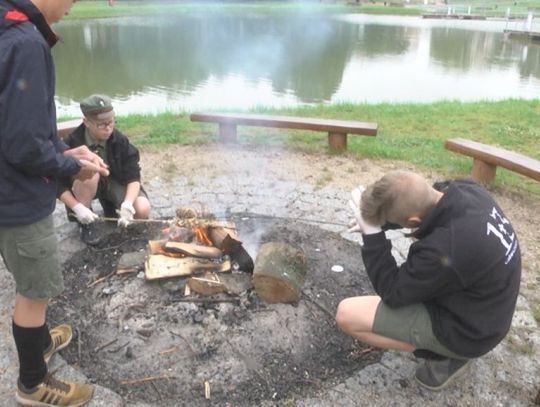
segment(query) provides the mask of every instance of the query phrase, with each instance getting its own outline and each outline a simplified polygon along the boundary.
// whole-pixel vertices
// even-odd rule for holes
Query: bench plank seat
[[[457,138],[447,140],[444,148],[473,158],[472,177],[476,180],[485,183],[489,183],[495,178],[497,166],[500,166],[538,181],[540,181],[540,161],[534,159],[518,153],[501,148],[488,145],[470,140]]]
[[[330,148],[335,150],[346,149],[347,138],[347,134],[354,134],[372,136],[376,136],[379,126],[375,123],[316,118],[251,114],[210,113],[195,112],[190,115],[191,121],[218,123],[220,128],[220,137],[223,142],[234,142],[237,138],[236,125],[264,127],[283,128],[301,130],[321,131],[328,132]]]
[[[57,123],[57,127],[58,135],[61,139],[63,139],[72,132],[81,124],[82,124],[82,120],[80,119],[76,119],[68,121],[62,122]]]

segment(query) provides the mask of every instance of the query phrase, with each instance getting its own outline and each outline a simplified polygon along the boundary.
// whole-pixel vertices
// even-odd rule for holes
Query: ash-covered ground
[[[184,296],[185,278],[175,278],[153,282],[145,282],[142,261],[137,272],[120,275],[115,274],[119,259],[125,253],[146,252],[148,241],[159,236],[159,225],[134,225],[123,231],[112,227],[96,247],[88,247],[74,254],[64,265],[66,293],[55,300],[50,309],[51,323],[71,322],[76,334],[73,345],[61,352],[68,363],[77,365],[90,380],[118,392],[127,403],[144,402],[159,405],[220,405],[251,406],[266,400],[283,401],[317,394],[326,387],[334,386],[362,367],[379,361],[382,352],[368,348],[340,332],[333,318],[337,305],[343,298],[367,293],[372,288],[363,269],[358,244],[348,241],[338,234],[298,221],[244,214],[228,218],[237,224],[239,237],[254,259],[259,245],[271,241],[288,243],[301,249],[306,256],[307,274],[300,301],[295,304],[264,304],[251,288],[236,297],[220,294],[204,298],[206,302],[192,302]],[[211,399],[205,401],[204,382],[209,384]],[[342,267],[342,272],[331,271],[336,264]],[[192,294],[190,298],[202,299],[198,294]]]

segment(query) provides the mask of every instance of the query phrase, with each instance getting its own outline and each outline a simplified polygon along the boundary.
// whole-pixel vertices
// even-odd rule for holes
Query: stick
[[[174,298],[169,300],[172,302],[183,302],[204,303],[212,304],[215,303],[236,303],[240,301],[240,299],[238,298],[213,299],[202,298]]]
[[[99,283],[105,280],[114,274],[115,274],[116,270],[113,270],[112,272],[103,277],[102,277],[87,285],[87,288],[90,288]]]
[[[165,375],[157,376],[152,376],[139,379],[135,379],[122,381],[119,383],[122,385],[128,385],[139,384],[147,382],[151,382],[157,380],[164,380],[176,379],[176,376],[172,375],[164,374]]]
[[[129,221],[131,222],[129,223],[156,223],[167,224],[171,223],[171,220],[167,220],[149,219],[133,219]],[[108,222],[118,222],[118,218],[108,217],[98,217],[98,220]]]
[[[130,344],[129,340],[128,342],[127,342],[120,346],[114,349],[109,350],[108,352],[111,353],[115,353],[126,347],[126,346]]]
[[[210,398],[210,383],[207,381],[204,382],[204,387],[205,399],[209,400]]]
[[[328,316],[330,317],[333,322],[335,322],[335,318],[334,314],[329,311],[324,307],[314,300],[307,294],[306,294],[304,290],[300,291],[302,292],[303,296],[318,308],[322,311]]]
[[[163,350],[157,353],[160,355],[164,355],[169,353],[176,352],[178,350],[177,346],[174,346],[168,349]]]
[[[80,330],[77,327],[76,330],[77,334],[78,350],[78,355],[79,367],[82,367],[81,360],[81,339],[82,339]]]
[[[178,337],[183,340],[186,344],[188,348],[192,355],[193,356],[197,356],[197,354],[191,346],[191,345],[187,339],[183,336],[182,335],[171,330],[168,331],[173,335]]]
[[[118,338],[116,338],[97,348],[94,352],[97,353],[107,347],[117,342],[118,340]]]
[[[160,402],[162,401],[162,397],[160,392],[158,391],[157,387],[153,381],[150,382],[150,383],[152,386],[154,390],[157,394]]]

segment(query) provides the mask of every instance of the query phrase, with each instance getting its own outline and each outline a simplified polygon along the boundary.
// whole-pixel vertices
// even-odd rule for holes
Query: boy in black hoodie
[[[432,390],[441,390],[466,369],[471,359],[482,356],[491,350],[502,340],[509,330],[518,295],[521,271],[521,260],[518,239],[510,223],[501,209],[483,187],[471,181],[452,181],[432,186],[420,175],[404,171],[395,171],[387,174],[364,191],[357,189],[352,192],[352,199],[349,203],[355,214],[356,230],[363,233],[362,257],[369,277],[378,295],[347,298],[339,304],[336,317],[338,325],[343,331],[364,342],[378,347],[414,352],[417,356],[426,358],[426,362],[418,368],[415,377],[420,384]],[[399,267],[391,253],[392,246],[382,230],[390,224],[416,229],[413,235],[416,240],[410,247],[406,261]]]

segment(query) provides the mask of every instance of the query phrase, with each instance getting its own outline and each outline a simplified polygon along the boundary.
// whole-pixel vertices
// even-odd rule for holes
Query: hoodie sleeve
[[[431,300],[445,295],[462,288],[461,283],[454,270],[448,266],[450,262],[440,249],[424,241],[417,241],[411,245],[407,259],[402,265],[398,266],[391,252],[392,245],[390,241],[386,239],[384,233],[381,232],[377,234],[363,236],[364,242],[362,254],[367,273],[377,294],[381,297],[383,301],[391,307],[397,307]]]
[[[76,159],[62,155],[66,148],[65,144],[59,140],[56,131],[56,123],[51,123],[51,118],[55,115],[47,109],[47,100],[50,96],[49,85],[49,75],[45,61],[50,57],[43,45],[35,41],[18,41],[2,57],[1,68],[6,70],[4,76],[6,80],[0,99],[5,115],[1,120],[2,137],[0,141],[0,149],[2,154],[13,167],[25,174],[50,177],[75,175],[79,170],[81,166]],[[41,58],[35,58],[41,53],[46,54]]]

